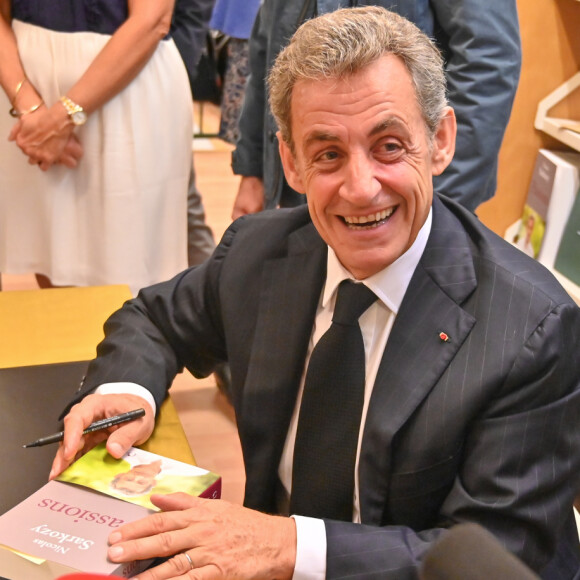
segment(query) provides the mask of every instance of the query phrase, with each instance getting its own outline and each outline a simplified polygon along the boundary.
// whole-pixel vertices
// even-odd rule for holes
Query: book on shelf
[[[564,230],[556,256],[554,268],[577,285],[580,285],[580,190],[577,195]]]
[[[76,461],[55,480],[49,482],[0,517],[0,576],[14,580],[51,580],[61,575],[74,572],[84,572],[131,577],[149,566],[152,561],[140,561],[123,564],[113,563],[107,559],[108,537],[113,530],[126,523],[140,519],[158,510],[150,501],[151,495],[180,491],[205,498],[219,498],[221,494],[221,478],[216,474],[200,468],[133,447],[119,460],[108,455],[103,442]]]
[[[522,216],[518,226],[508,239],[522,250],[548,267],[553,267],[566,222],[573,206],[580,183],[580,153],[539,149]]]

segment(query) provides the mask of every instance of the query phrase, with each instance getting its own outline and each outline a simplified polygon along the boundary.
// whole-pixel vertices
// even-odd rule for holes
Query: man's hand
[[[268,515],[221,500],[200,499],[183,493],[166,495],[153,495],[151,500],[162,512],[123,526],[109,536],[110,546],[108,556],[114,563],[158,557],[172,556],[169,560],[139,575],[137,580],[162,580],[184,578],[200,580],[221,579],[231,580],[242,579],[290,579],[293,574],[296,556],[296,531],[294,519]]]
[[[92,394],[84,398],[81,402],[74,406],[64,420],[64,440],[60,445],[53,463],[49,478],[53,479],[71,464],[75,459],[88,451],[100,442],[107,440],[107,451],[116,458],[120,458],[131,446],[145,442],[153,431],[155,418],[151,406],[143,399],[135,395],[127,394]],[[83,435],[83,431],[94,421],[126,412],[139,408],[144,408],[146,412],[145,416],[133,421],[114,426],[104,430],[96,431],[87,435]]]
[[[251,177],[246,176],[242,177],[232,211],[232,219],[234,220],[244,215],[258,212],[263,210],[264,204],[264,189],[263,180],[258,177]]]

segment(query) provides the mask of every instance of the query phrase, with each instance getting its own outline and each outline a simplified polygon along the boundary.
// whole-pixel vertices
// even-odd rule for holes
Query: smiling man
[[[339,10],[304,23],[278,58],[269,80],[271,102],[280,130],[280,151],[289,184],[307,197],[307,207],[266,212],[240,219],[231,226],[211,259],[168,282],[144,290],[107,321],[106,336],[65,421],[65,439],[53,463],[53,477],[95,441],[80,435],[91,421],[139,406],[147,407],[146,417],[118,428],[109,436],[107,449],[118,458],[131,444],[143,442],[154,428],[154,409],[161,404],[176,373],[185,365],[195,376],[206,376],[223,360],[231,365],[234,404],[247,475],[245,507],[178,494],[151,498],[164,511],[112,533],[109,557],[116,562],[164,555],[170,559],[138,577],[142,580],[177,578],[347,578],[417,579],[423,557],[435,541],[457,523],[474,522],[487,528],[507,548],[547,579],[573,579],[580,562],[572,504],[580,483],[580,372],[577,362],[580,310],[543,267],[490,232],[472,214],[433,192],[432,179],[443,171],[454,155],[455,115],[446,102],[442,59],[432,42],[407,20],[377,7]],[[344,304],[361,291],[362,306],[353,315]]]
[[[456,125],[452,109],[445,107],[440,108],[438,123],[431,135],[418,104],[412,79],[401,59],[393,54],[388,54],[369,64],[362,70],[344,78],[321,80],[299,80],[293,88],[290,117],[295,120],[292,133],[281,140],[281,155],[290,185],[299,193],[306,193],[311,218],[319,234],[336,253],[342,265],[358,279],[368,278],[394,262],[411,247],[429,215],[433,194],[432,176],[441,174],[450,161],[454,150]]]

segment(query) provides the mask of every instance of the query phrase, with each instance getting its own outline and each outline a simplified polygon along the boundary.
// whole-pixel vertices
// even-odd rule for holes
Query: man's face
[[[148,464],[139,464],[132,467],[129,471],[118,474],[111,483],[112,487],[117,490],[131,495],[147,493],[156,483],[156,476],[161,472],[161,459]]]
[[[134,494],[140,494],[150,490],[155,483],[155,478],[150,475],[137,472],[128,472],[116,478],[114,485],[114,488],[125,493]]]
[[[306,194],[312,220],[322,238],[333,248],[342,264],[359,280],[370,276],[392,263],[412,245],[429,212],[433,195],[432,176],[442,172],[453,155],[455,135],[455,119],[452,110],[448,108],[436,136],[430,139],[418,104],[410,75],[401,61],[393,55],[387,55],[352,76],[340,80],[300,81],[294,86],[292,100],[292,126],[295,156],[281,139],[280,151],[288,180],[293,189]]]

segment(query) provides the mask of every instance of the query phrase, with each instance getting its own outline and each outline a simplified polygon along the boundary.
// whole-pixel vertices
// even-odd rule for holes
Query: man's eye
[[[383,145],[384,150],[389,153],[401,151],[401,145],[395,142],[388,142]]]
[[[319,156],[319,159],[323,161],[330,161],[334,160],[338,158],[338,155],[336,151],[326,151]]]
[[[375,151],[378,157],[384,157],[389,160],[397,159],[403,152],[403,148],[401,144],[397,141],[388,141],[380,144]]]

